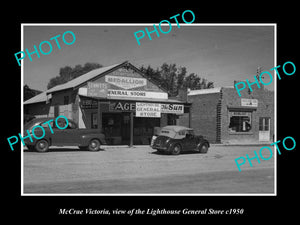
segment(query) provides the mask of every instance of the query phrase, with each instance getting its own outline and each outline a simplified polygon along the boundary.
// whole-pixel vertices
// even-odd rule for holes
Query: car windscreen
[[[164,136],[168,137],[173,138],[175,137],[176,133],[175,131],[166,129],[162,129],[159,133],[159,136]]]

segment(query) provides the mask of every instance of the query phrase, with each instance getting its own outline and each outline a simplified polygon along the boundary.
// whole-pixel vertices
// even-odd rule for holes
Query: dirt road
[[[107,148],[103,151],[97,152],[80,151],[75,148],[55,148],[44,154],[33,152],[24,151],[24,194],[29,193],[63,193],[82,194],[87,193],[108,194],[137,194],[141,193],[162,194],[174,194],[178,193],[195,194],[206,194],[213,193],[224,194],[228,193],[233,194],[242,194],[255,193],[270,194],[274,193],[274,159],[263,161],[259,164],[256,160],[252,161],[253,167],[250,167],[249,163],[243,164],[241,173],[239,172],[234,161],[235,158],[246,155],[252,156],[255,149],[257,153],[261,146],[212,146],[207,154],[201,154],[193,153],[174,156],[157,154],[156,151],[149,147],[121,148],[111,147]]]

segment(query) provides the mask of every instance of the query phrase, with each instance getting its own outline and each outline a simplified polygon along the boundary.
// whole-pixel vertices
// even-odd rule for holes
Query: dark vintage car
[[[193,129],[181,126],[164,126],[160,131],[157,137],[153,141],[151,147],[156,150],[160,152],[165,152],[170,154],[177,155],[181,153],[181,152],[194,151],[201,153],[207,153],[208,149],[210,146],[209,142],[201,136],[194,135]]]
[[[49,150],[49,146],[77,146],[81,149],[86,149],[92,151],[99,151],[101,144],[106,144],[104,135],[100,129],[79,129],[77,125],[74,121],[68,119],[68,126],[64,129],[60,129],[56,126],[55,122],[55,118],[37,118],[32,120],[24,126],[25,131],[27,130],[30,132],[33,142],[28,138],[24,139],[26,146],[31,150],[35,150],[39,152],[45,152]],[[45,131],[45,136],[41,139],[35,139],[32,134],[32,129],[38,125],[43,127]],[[36,137],[43,137],[43,132],[41,128],[33,130]],[[65,127],[67,121],[63,120],[60,120],[57,122],[59,127]],[[53,133],[51,131],[47,124],[42,124],[52,119],[54,120],[50,123]],[[22,133],[26,136],[28,134],[25,132]]]

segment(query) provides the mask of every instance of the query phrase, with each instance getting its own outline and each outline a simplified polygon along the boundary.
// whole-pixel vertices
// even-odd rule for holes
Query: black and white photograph
[[[131,222],[134,218],[144,223],[153,220],[169,222],[173,219],[179,222],[215,223],[215,219],[225,223],[235,220],[239,222],[271,223],[282,218],[292,220],[297,214],[298,207],[294,204],[297,194],[298,153],[297,148],[297,50],[296,7],[289,3],[264,4],[260,2],[199,4],[193,7],[178,2],[164,5],[152,2],[122,3],[105,4],[101,2],[59,2],[34,4],[30,2],[6,7],[2,16],[3,57],[1,99],[1,125],[2,192],[5,196],[1,213],[12,223],[73,223]]]
[[[276,24],[179,24],[160,24],[139,24],[68,24],[22,24],[23,30],[24,51],[17,55],[23,66],[23,136],[27,135],[27,130],[35,136],[24,140],[22,189],[24,195],[39,194],[78,195],[83,194],[110,195],[276,195],[276,164],[270,144],[275,140],[275,94],[274,82],[275,68]],[[287,70],[291,70],[291,65],[286,65]]]

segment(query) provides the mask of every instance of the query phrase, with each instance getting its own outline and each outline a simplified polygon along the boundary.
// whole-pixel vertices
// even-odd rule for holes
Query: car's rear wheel
[[[42,140],[38,140],[35,145],[35,148],[37,152],[47,152],[49,149],[49,144],[47,140],[43,139]]]
[[[101,145],[99,140],[97,139],[93,139],[89,142],[88,149],[90,151],[99,151],[100,149],[100,145]]]
[[[198,150],[200,154],[201,153],[207,153],[208,149],[208,144],[206,143],[204,143],[200,145]]]
[[[181,145],[179,144],[175,144],[172,149],[171,153],[172,155],[176,155],[180,154],[180,153],[182,149],[181,150]]]

